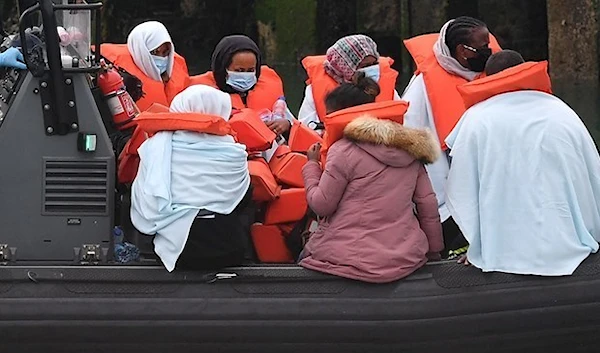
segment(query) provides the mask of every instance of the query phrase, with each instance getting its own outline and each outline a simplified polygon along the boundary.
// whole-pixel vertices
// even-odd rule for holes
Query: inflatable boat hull
[[[213,351],[268,352],[335,352],[423,352],[429,350],[442,350],[446,352],[586,352],[595,350],[596,334],[600,328],[600,262],[595,258],[584,263],[573,277],[544,278],[491,273],[487,274],[449,262],[428,265],[405,280],[385,285],[372,285],[323,275],[293,266],[260,266],[229,269],[218,273],[168,273],[159,267],[0,267],[0,349],[41,351],[55,348],[61,352],[80,351],[157,352],[162,351],[185,352]]]

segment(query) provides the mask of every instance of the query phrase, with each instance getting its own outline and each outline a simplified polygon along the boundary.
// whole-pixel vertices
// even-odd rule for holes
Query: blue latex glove
[[[23,70],[27,68],[24,63],[24,59],[22,53],[16,48],[13,47],[8,49],[4,52],[0,53],[0,67],[11,67],[19,69],[23,69]]]

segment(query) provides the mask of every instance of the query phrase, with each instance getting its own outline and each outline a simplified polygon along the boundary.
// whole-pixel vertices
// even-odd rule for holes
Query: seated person
[[[390,282],[408,276],[427,262],[428,254],[438,257],[443,245],[440,222],[435,195],[423,164],[432,163],[438,156],[439,147],[433,137],[426,131],[406,128],[390,120],[380,120],[372,116],[366,115],[349,123],[344,131],[344,138],[336,142],[328,149],[326,166],[323,172],[319,163],[320,145],[312,146],[308,154],[309,162],[302,168],[309,207],[319,216],[326,217],[311,236],[302,252],[300,265],[306,268],[353,279],[377,283]],[[353,83],[344,83],[330,93],[326,99],[328,113],[354,106],[374,102],[380,89],[375,82],[359,72]]]
[[[282,80],[272,68],[262,64],[260,49],[254,41],[245,35],[233,35],[222,38],[215,48],[212,55],[211,71],[191,78],[191,84],[202,84],[214,87],[230,95],[234,109],[250,108],[257,110],[267,109],[272,110],[277,100],[284,95]],[[286,108],[284,119],[274,119],[265,123],[275,134],[288,134],[295,116]]]
[[[139,149],[140,164],[138,173],[132,185],[131,219],[134,226],[143,234],[156,235],[154,241],[155,251],[168,271],[179,269],[209,269],[240,265],[244,260],[248,245],[253,213],[246,147],[237,143],[231,135],[220,136],[190,131],[161,131],[146,140]],[[169,110],[174,113],[191,113],[217,115],[228,121],[231,113],[231,101],[228,95],[214,88],[197,84],[188,88],[174,98]]]
[[[486,272],[496,271],[517,274],[552,276],[570,275],[589,254],[597,252],[600,235],[600,159],[595,144],[583,123],[574,111],[557,97],[539,90],[519,90],[495,95],[469,108],[446,140],[451,152],[452,163],[448,179],[447,198],[451,213],[470,245],[466,256],[460,262],[470,263]],[[505,50],[491,56],[486,65],[487,80],[502,77],[504,70],[524,62],[522,57],[514,51]],[[532,85],[531,80],[522,85]]]
[[[475,18],[463,16],[445,22],[438,34],[429,34],[419,35],[404,42],[416,65],[417,69],[402,95],[402,99],[410,103],[404,122],[404,126],[416,128],[429,128],[440,142],[440,148],[443,152],[440,158],[434,163],[426,167],[438,200],[438,209],[443,226],[443,233],[448,257],[463,253],[467,242],[460,233],[446,206],[445,191],[450,162],[444,140],[466,110],[456,87],[479,78],[493,50],[500,50],[485,23]]]
[[[379,56],[377,45],[369,36],[359,34],[347,36],[340,39],[328,49],[325,56],[310,56],[303,59],[302,63],[308,74],[308,78],[305,96],[299,111],[298,120],[321,133],[323,128],[319,126],[326,113],[326,108],[324,104],[326,95],[341,84],[351,82],[353,75],[357,72],[363,72],[368,77],[377,82],[380,88],[380,93],[376,99],[377,101],[394,100],[400,100],[400,96],[395,89],[396,79],[399,73],[389,66],[394,62],[389,58]]]
[[[176,53],[170,34],[162,23],[155,21],[149,21],[136,26],[129,34],[126,44],[102,44],[101,49],[102,56],[142,81],[143,96],[136,103],[140,111],[145,111],[154,103],[158,103],[164,106],[169,106],[173,98],[190,84],[187,65],[184,58]]]

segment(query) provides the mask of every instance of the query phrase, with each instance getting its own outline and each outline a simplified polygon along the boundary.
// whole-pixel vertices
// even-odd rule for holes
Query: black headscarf
[[[261,59],[260,51],[256,43],[248,37],[244,35],[231,35],[223,38],[217,45],[212,55],[212,59],[211,68],[217,85],[220,90],[229,93],[239,93],[231,87],[226,84],[226,69],[231,64],[232,58],[237,52],[244,51],[248,51],[252,52],[256,55],[257,61],[255,72],[257,79],[260,77]]]

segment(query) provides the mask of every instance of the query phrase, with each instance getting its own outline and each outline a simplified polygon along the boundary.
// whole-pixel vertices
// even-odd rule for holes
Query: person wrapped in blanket
[[[253,222],[254,209],[245,146],[236,142],[232,135],[223,136],[189,131],[161,131],[146,140],[139,149],[140,166],[132,187],[131,221],[142,234],[154,235],[154,250],[168,271],[179,269],[215,269],[242,264],[250,245],[250,227]],[[203,84],[189,87],[173,99],[169,110],[174,113],[193,113],[215,115],[229,121],[232,109],[230,95]]]
[[[590,254],[598,252],[600,236],[600,157],[595,143],[578,115],[565,103],[548,91],[532,88],[496,94],[470,107],[445,141],[451,149],[452,162],[447,183],[447,202],[452,216],[470,244],[467,255],[458,261],[471,264],[485,272],[495,271],[516,274],[554,276],[570,275]],[[491,56],[486,65],[485,71],[489,81],[508,75],[508,69],[524,64],[523,58],[517,52],[505,50]],[[521,87],[531,86],[533,79],[520,83]]]

